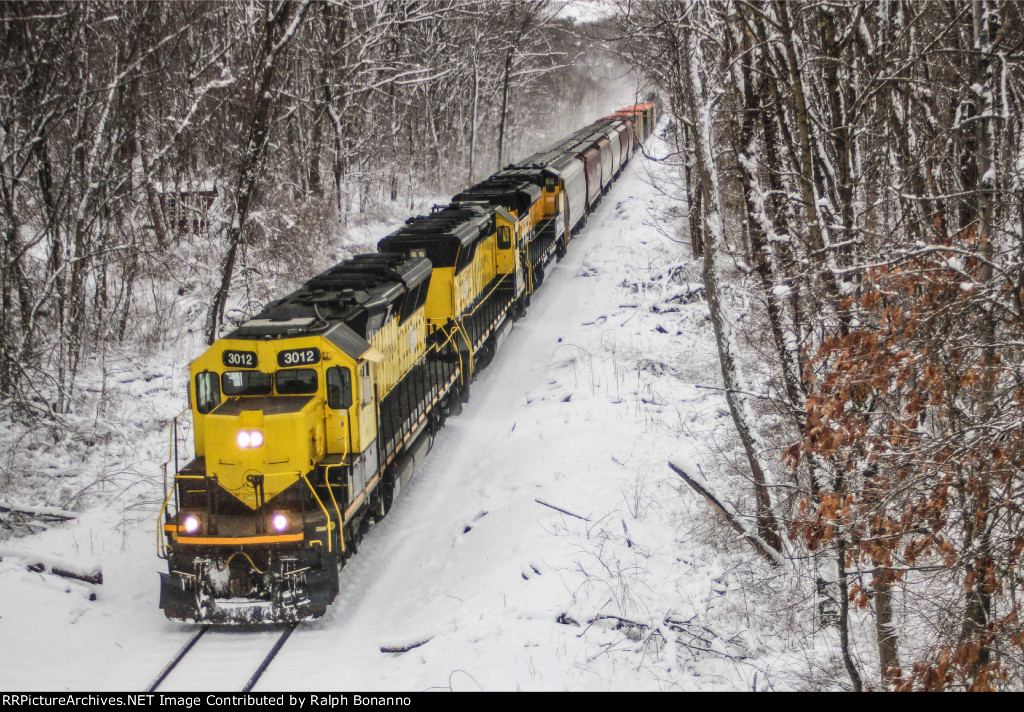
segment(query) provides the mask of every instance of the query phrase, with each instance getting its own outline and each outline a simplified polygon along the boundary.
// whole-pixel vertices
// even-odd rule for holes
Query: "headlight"
[[[287,529],[289,524],[287,516],[284,514],[279,512],[273,514],[271,518],[271,524],[274,530],[279,533],[283,533]]]
[[[199,530],[200,524],[199,517],[189,514],[184,517],[181,527],[186,534],[194,534]]]
[[[240,449],[244,449],[261,447],[264,442],[264,437],[262,432],[256,430],[250,431],[240,430],[236,436],[236,443]]]

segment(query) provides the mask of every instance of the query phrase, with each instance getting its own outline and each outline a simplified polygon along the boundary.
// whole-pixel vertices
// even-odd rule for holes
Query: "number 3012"
[[[308,348],[306,349],[286,350],[278,353],[278,365],[284,367],[315,364],[319,362],[321,356],[318,348]]]

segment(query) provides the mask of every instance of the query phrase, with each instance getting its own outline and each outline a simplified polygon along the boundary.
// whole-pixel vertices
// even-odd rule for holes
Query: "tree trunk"
[[[507,53],[504,68],[502,82],[502,98],[499,119],[497,153],[497,166],[496,170],[500,171],[504,165],[505,140],[512,64],[514,48],[510,48]]]
[[[686,75],[691,122],[694,126],[696,163],[700,177],[706,230],[703,248],[703,263],[702,274],[718,351],[727,404],[748,461],[755,492],[757,527],[759,536],[777,551],[783,551],[777,522],[773,513],[766,479],[752,432],[753,417],[741,395],[732,333],[721,300],[719,277],[718,253],[725,243],[725,236],[720,196],[720,183],[714,159],[713,127],[714,89],[705,90],[698,69],[703,63],[703,50],[691,32],[684,29],[690,51],[686,54],[687,70]]]
[[[698,178],[695,186],[692,166],[687,158],[685,165],[684,187],[686,194],[689,233],[692,256],[697,257],[703,257],[704,247],[702,209],[702,189]],[[684,125],[683,130],[683,146],[678,147],[682,155],[689,157],[693,151],[690,138],[691,129]]]
[[[267,20],[264,34],[265,53],[255,104],[251,116],[246,150],[239,168],[233,203],[233,217],[227,232],[228,248],[222,261],[220,273],[221,280],[207,316],[206,327],[207,342],[211,344],[216,340],[222,323],[236,260],[252,200],[254,196],[264,153],[270,136],[272,115],[275,107],[271,96],[280,52],[295,34],[309,2],[298,5],[292,0],[284,0],[274,15]],[[291,24],[286,28],[291,17]]]
[[[893,624],[892,593],[891,583],[886,579],[886,574],[883,569],[876,574],[873,586],[874,594],[876,639],[878,648],[880,674],[884,682],[889,686],[894,680],[894,673],[900,667],[898,655],[898,635]]]
[[[843,663],[855,692],[861,692],[863,688],[862,680],[851,653],[850,646],[849,605],[849,591],[848,576],[846,572],[846,543],[840,534],[836,542],[836,561],[838,569],[839,604],[840,609],[839,614],[838,626],[840,637],[840,646]]]
[[[479,85],[479,77],[478,68],[474,59],[473,74],[473,88],[471,117],[470,122],[468,182],[471,185],[475,183],[475,164],[476,142],[478,119]]]

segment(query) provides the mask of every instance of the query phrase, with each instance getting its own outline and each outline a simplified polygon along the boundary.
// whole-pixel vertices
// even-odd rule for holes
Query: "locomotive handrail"
[[[474,314],[487,300],[490,296],[506,278],[515,273],[509,272],[503,274],[500,279],[496,280],[493,284],[492,288],[483,297],[478,297],[477,304],[470,310],[462,314],[461,317],[463,319]]]
[[[325,465],[324,470],[324,483],[331,498],[335,511],[338,516],[339,530],[339,540],[342,554],[346,551],[344,536],[343,518],[333,490],[328,479],[330,467]],[[330,530],[328,530],[329,550],[330,552]],[[328,514],[328,523],[330,523],[330,518]]]
[[[170,430],[168,458],[164,465],[164,490],[166,496],[167,492],[166,467],[173,458],[175,464],[175,472],[177,475],[178,467],[178,457],[177,440],[178,420],[186,413],[191,411],[190,407],[186,407],[174,416],[172,418],[169,430]]]
[[[458,370],[450,376],[453,380],[459,373],[465,373],[466,368],[463,359],[463,353],[457,347],[455,343],[456,337],[460,333],[458,323],[453,319],[449,322],[455,324],[455,328],[451,331],[441,330],[441,332],[446,338],[442,341],[430,345],[426,347],[421,357],[397,379],[396,384],[404,380],[425,362],[425,357],[432,353],[440,354],[442,350],[450,345],[454,348],[454,354],[458,359]],[[381,472],[390,463],[395,451],[390,449],[392,441],[382,443],[381,448],[382,461]],[[395,391],[392,389],[386,396]]]
[[[454,341],[454,333],[450,333],[443,342],[433,344],[425,348],[423,355],[424,357],[430,353],[435,352],[439,354],[441,349]],[[403,372],[395,382],[396,384],[400,382],[413,371],[422,360],[422,356],[411,366]],[[388,395],[391,391],[387,393],[383,394],[382,398]],[[461,355],[460,357],[460,368],[461,366]]]
[[[177,488],[168,489],[158,514],[157,531],[157,540],[158,558],[166,559],[168,547],[165,540],[166,532],[164,526],[165,515],[171,496]],[[266,473],[263,477],[300,477],[309,485],[314,497],[324,512],[329,526],[333,526],[330,521],[330,516],[309,482],[306,475],[299,471],[289,471],[276,473]],[[207,475],[187,475],[176,473],[175,480],[208,480]],[[331,551],[329,536],[328,537],[328,550]],[[166,466],[169,462],[163,465],[166,473]]]
[[[158,521],[156,529],[157,543],[158,558],[164,559],[168,558],[167,554],[166,533],[163,526],[163,521],[171,493],[167,492],[161,507],[158,513]]]
[[[175,465],[175,480],[178,476],[178,459],[177,438],[178,420],[187,412],[191,412],[191,407],[186,407],[172,418],[169,430],[170,430],[168,458],[162,466],[164,498],[158,513],[157,532],[157,540],[158,558],[167,559],[165,536],[162,526],[169,500],[175,489],[168,489],[167,476],[167,468],[173,458]]]
[[[315,500],[325,515],[327,530],[327,543],[328,553],[332,552],[331,530],[334,525],[331,519],[328,511],[313,487],[306,474],[299,472],[298,474],[307,485]],[[293,476],[296,473],[288,473]],[[341,525],[339,516],[339,526]]]
[[[530,257],[530,248],[533,242],[532,240],[527,242],[521,250],[521,258],[525,265],[527,277],[527,289],[530,294],[535,293],[534,274],[533,263]]]
[[[463,339],[466,343],[468,352],[472,355],[473,349],[473,344],[469,335],[466,331],[461,319],[455,319],[454,322],[456,327],[456,331],[461,334]],[[470,371],[469,377],[472,378],[472,361],[470,361],[469,371]],[[461,361],[461,354],[460,359]]]

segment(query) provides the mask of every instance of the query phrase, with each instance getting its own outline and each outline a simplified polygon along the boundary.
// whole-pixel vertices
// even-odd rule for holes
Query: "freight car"
[[[159,514],[159,555],[168,561],[168,572],[161,574],[160,606],[169,618],[218,623],[288,622],[320,617],[339,592],[339,573],[371,525],[386,515],[446,418],[460,413],[476,371],[486,365],[515,321],[524,314],[550,260],[558,259],[632,154],[653,130],[653,105],[624,108],[456,195],[451,204],[414,218],[378,243],[379,253],[357,256],[316,276],[216,342],[190,365],[189,402],[193,421],[195,458],[175,472]]]

